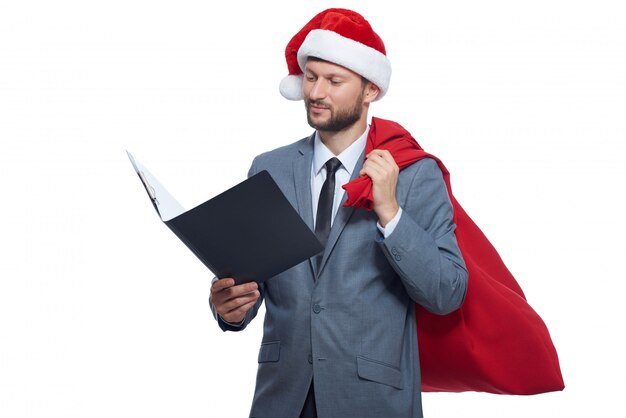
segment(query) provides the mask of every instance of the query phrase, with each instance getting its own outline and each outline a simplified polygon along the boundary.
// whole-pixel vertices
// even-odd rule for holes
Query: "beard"
[[[329,107],[322,101],[316,101],[308,99],[305,99],[305,106],[307,113],[307,120],[309,125],[316,130],[327,132],[339,132],[355,124],[361,117],[363,110],[363,91],[359,96],[352,107],[343,109],[337,109]],[[310,106],[313,104],[328,107],[331,115],[329,119],[323,122],[314,122],[311,117]]]

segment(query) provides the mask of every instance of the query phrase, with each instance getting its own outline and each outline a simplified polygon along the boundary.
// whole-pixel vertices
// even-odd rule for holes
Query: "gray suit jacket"
[[[340,206],[333,224],[319,271],[312,258],[268,280],[260,289],[262,295],[255,307],[249,311],[242,327],[232,327],[215,315],[222,330],[241,331],[255,316],[262,301],[266,304],[263,338],[259,353],[256,388],[250,415],[257,418],[298,418],[312,378],[319,418],[358,418],[422,417],[419,365],[414,304],[418,303],[434,313],[444,314],[457,309],[463,302],[467,286],[467,272],[455,239],[451,205],[438,165],[431,159],[423,159],[401,170],[395,195],[404,212],[393,233],[384,240],[378,230],[376,213]],[[266,169],[307,224],[313,229],[310,176],[313,150],[313,136],[254,158],[249,175]],[[352,173],[357,177],[363,163],[362,157]]]

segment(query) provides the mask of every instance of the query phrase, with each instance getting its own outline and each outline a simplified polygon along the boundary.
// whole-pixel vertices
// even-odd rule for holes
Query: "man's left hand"
[[[362,175],[367,175],[372,179],[373,185],[373,195],[374,211],[378,215],[380,224],[383,227],[394,218],[399,209],[395,194],[398,177],[399,169],[390,152],[386,150],[374,150],[367,155],[362,169],[359,174]]]

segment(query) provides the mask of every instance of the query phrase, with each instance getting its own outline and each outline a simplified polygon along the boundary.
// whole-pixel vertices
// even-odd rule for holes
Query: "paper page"
[[[135,170],[140,177],[143,184],[155,205],[162,220],[165,222],[185,212],[185,210],[144,166],[142,165],[127,151],[128,156]]]

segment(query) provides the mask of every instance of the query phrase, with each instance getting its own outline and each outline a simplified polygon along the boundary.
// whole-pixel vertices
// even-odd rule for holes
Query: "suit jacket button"
[[[319,304],[315,304],[313,307],[313,312],[317,314],[319,314],[320,313],[322,309],[320,305]]]
[[[394,256],[398,255],[398,252],[396,248],[394,247],[391,248],[391,252]]]
[[[395,255],[394,257],[396,261],[401,261],[402,257],[399,255]]]

